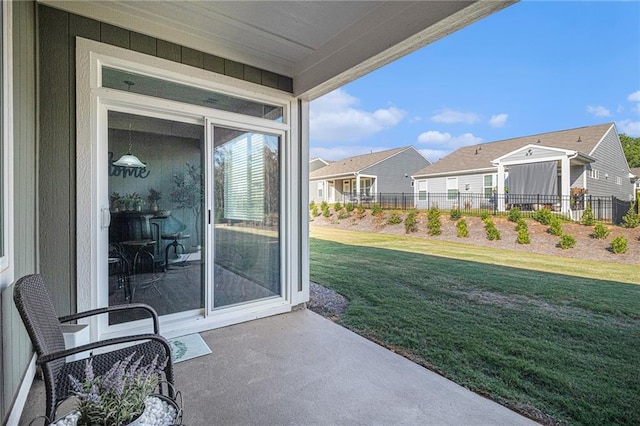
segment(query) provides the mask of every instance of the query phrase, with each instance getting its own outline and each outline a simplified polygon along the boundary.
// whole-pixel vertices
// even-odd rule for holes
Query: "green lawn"
[[[476,256],[486,263],[496,256],[504,261],[505,252],[465,246],[462,260],[428,254],[430,248],[414,238],[381,236],[376,234],[312,230],[310,265],[312,281],[336,290],[351,300],[342,324],[358,333],[402,352],[415,361],[483,395],[548,423],[607,425],[612,424],[640,424],[640,286],[558,273],[556,259],[546,258],[553,273],[471,261]],[[596,276],[618,276],[632,282],[631,269],[623,265],[603,265],[603,274],[599,275],[593,261],[589,270]],[[528,257],[518,252],[519,264],[540,264],[539,256]],[[447,251],[447,243],[438,240],[430,249]],[[422,244],[421,253],[407,252]],[[359,245],[358,240],[365,240],[367,245]],[[385,248],[373,247],[377,242]]]

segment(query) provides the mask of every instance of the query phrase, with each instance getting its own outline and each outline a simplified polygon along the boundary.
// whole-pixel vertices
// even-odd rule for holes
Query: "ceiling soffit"
[[[75,1],[39,0],[44,4],[221,57],[294,78],[294,93],[308,100],[322,95],[419,48],[507,6],[514,1],[241,1]]]

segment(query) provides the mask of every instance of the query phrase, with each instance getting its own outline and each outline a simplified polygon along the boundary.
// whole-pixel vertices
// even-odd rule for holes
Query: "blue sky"
[[[414,146],[433,162],[462,146],[615,121],[619,133],[640,137],[640,1],[603,1],[595,2],[573,1],[525,1],[517,3],[369,74],[310,103],[310,156],[331,160],[408,145]]]

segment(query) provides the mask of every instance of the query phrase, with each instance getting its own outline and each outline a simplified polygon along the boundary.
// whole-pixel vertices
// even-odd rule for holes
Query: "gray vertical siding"
[[[293,82],[291,78],[231,61],[181,46],[59,10],[39,4],[40,74],[40,172],[40,249],[41,271],[52,288],[52,293],[58,314],[63,315],[75,311],[76,241],[75,227],[76,219],[76,206],[75,155],[76,149],[75,132],[75,37],[78,36],[160,57],[292,93]]]
[[[629,170],[619,138],[613,126],[590,155],[597,159],[595,163],[591,164],[592,168],[599,170],[599,179],[593,179],[587,175],[587,187],[589,195],[600,196],[614,196],[623,200],[629,200],[633,193],[633,185],[629,178]],[[621,185],[616,184],[616,177],[621,177]]]
[[[29,1],[13,2],[13,47],[14,131],[13,159],[14,179],[14,223],[10,224],[14,232],[14,255],[12,260],[16,278],[37,271],[37,233],[36,134],[36,93],[35,54],[35,3]],[[32,354],[31,344],[13,303],[13,285],[3,292],[0,311],[2,327],[2,362],[0,366],[0,375],[2,386],[2,398],[0,404],[0,418],[4,425],[10,412]]]
[[[416,172],[429,165],[431,163],[421,155],[418,151],[411,147],[370,167],[362,170],[361,174],[377,176],[377,193],[401,193],[412,194],[414,190],[411,184],[412,180],[411,176]]]

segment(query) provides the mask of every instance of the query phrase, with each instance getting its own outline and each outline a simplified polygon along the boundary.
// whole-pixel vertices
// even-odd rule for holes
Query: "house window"
[[[207,90],[159,78],[152,77],[108,67],[102,67],[102,83],[103,87],[151,96],[226,111],[232,112],[279,122],[283,122],[284,109],[280,106],[276,106],[228,95],[217,91]]]
[[[589,177],[593,179],[599,179],[599,170],[595,169],[589,169],[588,174]]]
[[[317,195],[319,199],[323,199],[324,185],[324,181],[319,181],[317,184]]]
[[[487,199],[491,198],[493,194],[494,182],[494,176],[489,174],[490,175],[484,175],[483,178],[483,190],[484,198]]]
[[[418,200],[421,201],[426,201],[427,199],[427,181],[425,180],[421,180],[417,182],[418,186]]]
[[[449,200],[453,200],[457,199],[458,191],[458,180],[457,176],[452,178],[447,178],[446,182],[447,198]]]
[[[371,178],[360,178],[360,196],[371,196],[371,191],[373,179]],[[351,186],[352,196],[357,196],[357,182],[354,178],[351,182]]]
[[[621,177],[616,177],[616,183],[617,185],[621,185],[622,184],[622,180]]]

